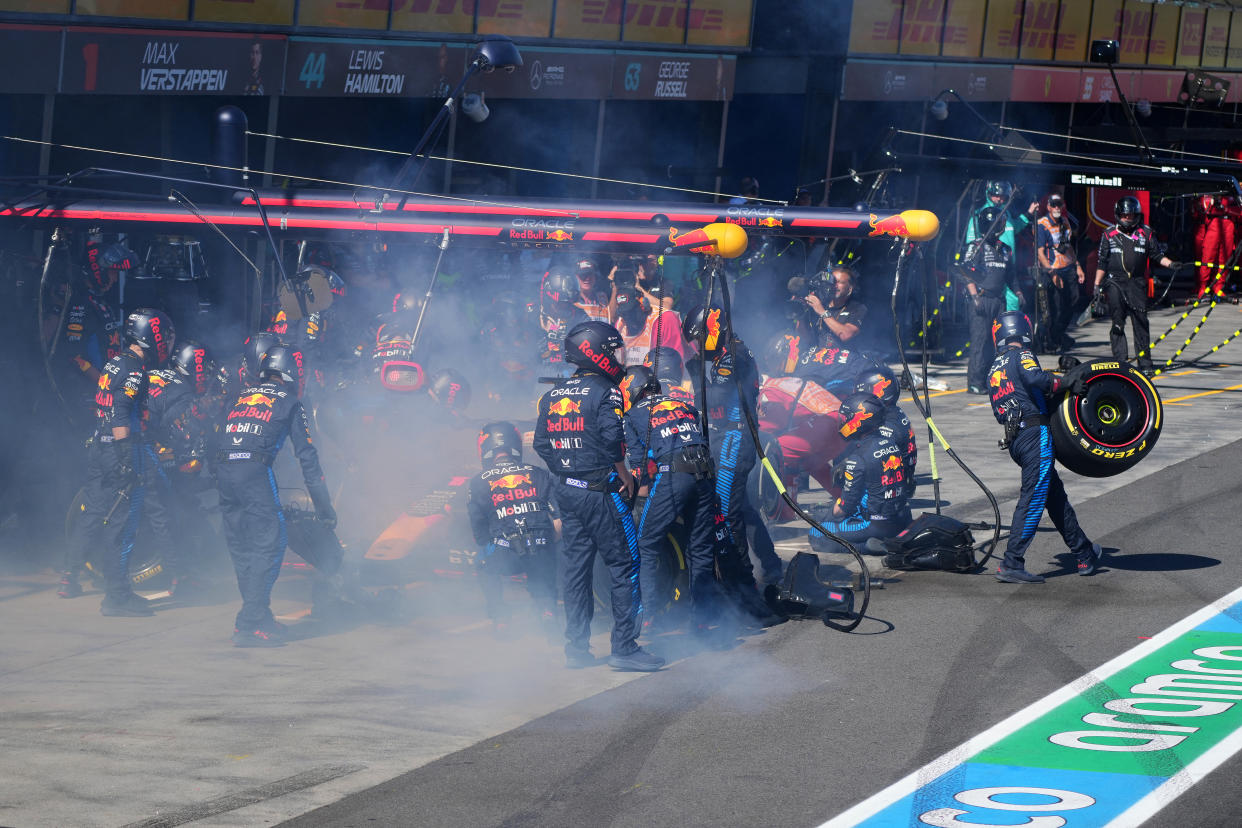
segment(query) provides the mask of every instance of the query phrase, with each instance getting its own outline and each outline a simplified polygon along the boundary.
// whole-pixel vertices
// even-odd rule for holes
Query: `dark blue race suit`
[[[510,615],[503,605],[502,576],[524,573],[530,595],[542,612],[552,613],[556,606],[555,569],[555,535],[551,497],[553,484],[551,476],[543,469],[502,457],[498,462],[471,480],[467,510],[473,536],[482,551],[478,559],[479,575],[489,618],[495,621],[505,621]]]
[[[695,623],[703,627],[714,622],[719,593],[715,575],[715,553],[719,545],[713,467],[707,441],[700,429],[697,410],[684,401],[656,393],[634,404],[624,416],[628,462],[639,473],[652,462],[654,471],[638,525],[641,591],[645,613],[655,613],[668,603],[668,573],[661,572],[662,548],[679,517],[689,531],[685,548]]]
[[[894,403],[886,407],[884,423],[878,431],[881,436],[893,442],[902,448],[905,484],[904,497],[908,499],[913,496],[916,487],[915,480],[917,461],[917,443],[911,422],[901,408]]]
[[[844,517],[823,522],[825,528],[853,544],[872,538],[888,538],[898,534],[912,521],[908,504],[909,492],[905,476],[904,446],[894,442],[878,433],[874,433],[852,442],[845,454],[845,462],[837,464],[834,474],[841,486],[841,494],[836,503],[844,513]],[[813,528],[809,532],[814,546],[823,535]]]
[[[999,423],[1010,421],[1018,423],[1018,430],[1008,449],[1011,457],[1021,468],[1021,489],[1011,522],[1010,533],[1002,566],[1007,569],[1025,569],[1025,553],[1035,535],[1045,508],[1067,545],[1081,561],[1090,560],[1093,545],[1080,528],[1054,464],[1054,455],[1049,425],[1049,398],[1059,389],[1059,379],[1042,370],[1034,354],[1027,348],[1011,345],[1002,350],[991,365],[988,377],[992,408]]]
[[[636,615],[639,603],[637,536],[629,505],[619,493],[622,487],[615,466],[625,458],[621,391],[606,377],[580,370],[571,377],[559,380],[540,400],[533,447],[557,480],[553,487],[553,496],[562,520],[562,591],[566,615],[566,653],[583,654],[589,649],[590,625],[593,614],[592,575],[595,557],[598,552],[609,572],[613,622],[610,647],[613,655],[629,655],[638,649]]]

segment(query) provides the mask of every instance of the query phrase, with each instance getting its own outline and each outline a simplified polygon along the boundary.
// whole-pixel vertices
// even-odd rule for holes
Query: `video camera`
[[[815,295],[824,306],[830,305],[836,295],[836,284],[829,272],[820,272],[807,277],[795,276],[789,279],[787,283],[787,290],[798,299],[803,300],[810,295]]]

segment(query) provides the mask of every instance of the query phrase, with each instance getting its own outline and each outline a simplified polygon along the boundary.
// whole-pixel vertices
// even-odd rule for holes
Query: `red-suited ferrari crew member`
[[[258,381],[244,389],[227,409],[217,435],[216,475],[224,530],[243,603],[236,617],[233,644],[243,647],[281,646],[284,642],[284,626],[275,620],[270,608],[270,593],[278,576],[288,540],[272,462],[287,439],[291,444],[300,464],[305,484],[319,520],[335,529],[336,516],[312,440],[308,418],[300,400],[305,374],[302,353],[279,344],[267,351],[260,365]]]

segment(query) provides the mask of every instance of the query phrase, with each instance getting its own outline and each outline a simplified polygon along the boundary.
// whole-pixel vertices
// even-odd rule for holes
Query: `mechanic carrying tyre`
[[[307,415],[300,400],[305,374],[302,352],[276,344],[268,349],[261,361],[258,382],[244,389],[231,405],[219,427],[215,469],[225,535],[234,566],[243,603],[237,615],[232,641],[238,647],[275,647],[284,645],[285,627],[274,619],[270,606],[271,591],[278,576],[287,544],[286,529],[275,476],[271,467],[281,446],[288,440],[298,458],[306,487],[319,521],[335,529],[336,516],[312,440]]]
[[[1031,348],[1033,340],[1029,320],[1020,311],[1003,312],[993,325],[993,337],[998,353],[989,370],[990,399],[995,417],[1005,428],[1005,439],[1001,444],[1021,470],[1021,489],[1011,522],[1010,533],[1004,557],[995,575],[998,581],[1017,584],[1042,584],[1046,579],[1025,569],[1025,553],[1034,537],[1045,508],[1066,545],[1076,554],[1078,575],[1090,576],[1096,572],[1102,552],[1101,547],[1090,541],[1080,527],[1054,464],[1053,442],[1049,425],[1050,399],[1063,390],[1059,378],[1042,370]],[[1085,384],[1079,379],[1069,389],[1076,397],[1086,392]]]

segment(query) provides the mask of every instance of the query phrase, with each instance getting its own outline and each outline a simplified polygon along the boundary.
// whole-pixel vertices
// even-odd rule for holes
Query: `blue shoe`
[[[997,581],[1016,584],[1041,584],[1045,583],[1045,577],[1031,573],[1023,569],[1011,569],[1001,566],[997,569],[995,577]]]
[[[1102,557],[1102,547],[1097,543],[1093,543],[1089,557],[1085,560],[1080,560],[1077,565],[1078,575],[1083,576],[1091,576],[1097,571],[1099,563]]]

